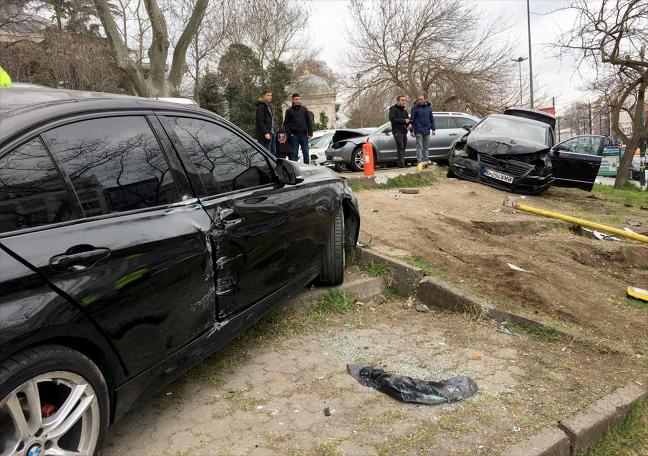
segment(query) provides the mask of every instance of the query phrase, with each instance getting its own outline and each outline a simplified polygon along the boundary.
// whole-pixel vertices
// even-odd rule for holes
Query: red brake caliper
[[[46,418],[51,417],[55,412],[56,411],[56,407],[52,404],[47,403],[43,403],[41,407],[42,418]]]

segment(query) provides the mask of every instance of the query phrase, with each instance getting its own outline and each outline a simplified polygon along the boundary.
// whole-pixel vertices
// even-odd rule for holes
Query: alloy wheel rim
[[[25,382],[0,401],[0,456],[93,456],[101,429],[99,404],[92,386],[79,375],[65,371],[56,371],[40,375]]]
[[[362,169],[364,165],[364,162],[363,155],[362,151],[360,151],[356,153],[354,159],[355,164],[357,167]]]

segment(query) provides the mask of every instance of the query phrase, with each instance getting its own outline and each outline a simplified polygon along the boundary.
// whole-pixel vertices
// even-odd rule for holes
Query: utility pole
[[[530,85],[530,106],[532,110],[534,107],[533,80],[532,54],[531,36],[530,21],[530,5],[529,0],[527,0],[527,11],[528,33],[529,60]]]
[[[588,116],[589,132],[590,136],[592,133],[592,110],[591,101],[588,105]]]
[[[646,138],[644,134],[640,139],[640,184],[642,188],[646,186]],[[646,118],[645,107],[645,91],[644,93],[644,99],[641,104],[640,109],[640,131],[643,132],[645,125]],[[645,54],[645,46],[642,46],[640,52],[640,58],[643,62]]]
[[[523,105],[522,96],[522,82],[521,65],[523,61],[527,60],[527,58],[521,57],[521,56],[516,59],[511,59],[512,61],[517,62],[518,62],[519,70],[519,77],[520,97],[520,107],[524,106]]]

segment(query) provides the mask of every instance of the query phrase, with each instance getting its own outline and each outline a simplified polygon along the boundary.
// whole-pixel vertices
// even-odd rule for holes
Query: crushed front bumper
[[[528,194],[542,194],[554,183],[554,176],[550,173],[543,176],[538,174],[535,166],[525,162],[509,159],[502,159],[486,154],[478,154],[476,160],[461,156],[453,156],[450,163],[451,170],[457,177],[485,184],[505,191]]]

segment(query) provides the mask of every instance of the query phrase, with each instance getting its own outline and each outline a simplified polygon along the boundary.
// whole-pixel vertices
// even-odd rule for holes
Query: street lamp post
[[[516,59],[511,59],[512,61],[517,62],[518,62],[519,70],[519,76],[520,96],[520,107],[522,107],[522,102],[523,104],[522,97],[522,80],[521,69],[521,65],[524,60],[527,60],[527,58],[519,57]]]

